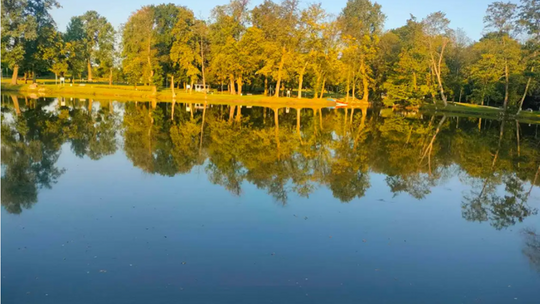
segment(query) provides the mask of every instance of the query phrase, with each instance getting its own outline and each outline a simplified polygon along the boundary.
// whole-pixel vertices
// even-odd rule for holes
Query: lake
[[[540,139],[538,123],[414,112],[401,113],[369,108],[322,108],[266,107],[187,103],[127,102],[71,98],[33,98],[2,95],[2,303],[462,303],[537,303],[540,296]]]

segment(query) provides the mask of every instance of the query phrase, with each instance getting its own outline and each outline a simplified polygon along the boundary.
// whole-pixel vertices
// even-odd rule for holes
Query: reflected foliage
[[[291,196],[309,197],[321,188],[330,189],[334,197],[345,203],[364,199],[372,184],[373,175],[382,175],[394,197],[409,195],[416,199],[426,199],[434,187],[445,187],[449,180],[454,179],[467,186],[461,196],[456,196],[456,203],[461,202],[463,218],[470,221],[488,222],[497,229],[509,227],[538,212],[528,204],[533,187],[539,185],[540,145],[537,125],[521,124],[515,121],[484,120],[476,118],[439,116],[381,111],[369,108],[346,109],[314,108],[243,107],[238,105],[208,105],[179,102],[170,103],[142,102],[118,104],[123,115],[112,114],[110,103],[100,102],[91,112],[77,100],[72,105],[47,109],[43,107],[28,107],[19,113],[6,106],[4,114],[13,118],[3,122],[3,158],[2,193],[25,206],[36,201],[37,188],[53,184],[63,171],[54,167],[62,145],[69,142],[74,155],[96,159],[116,152],[118,134],[123,134],[123,148],[128,159],[145,173],[167,176],[205,171],[210,182],[221,186],[235,196],[241,196],[247,183],[267,192],[280,205],[286,205]],[[14,195],[27,195],[27,199],[18,198]],[[8,180],[24,182],[10,184]]]
[[[118,117],[108,109],[101,108],[97,111],[90,111],[78,99],[69,106],[62,106],[66,100],[59,101],[45,100],[40,101],[26,98],[18,98],[26,101],[24,107],[19,108],[17,103],[15,110],[11,105],[2,107],[2,182],[1,186],[2,204],[9,213],[21,213],[23,209],[30,209],[38,200],[39,189],[50,188],[55,184],[65,171],[56,165],[61,153],[62,145],[69,144],[73,153],[79,157],[87,156],[94,161],[116,152],[117,146]],[[7,101],[7,97],[1,100]]]
[[[126,152],[135,164],[147,172],[174,175],[204,168],[210,181],[225,188],[233,195],[241,196],[246,182],[264,190],[280,204],[286,204],[291,194],[307,198],[321,187],[327,187],[342,203],[364,198],[371,185],[371,173],[383,174],[387,184],[394,197],[404,193],[418,199],[425,199],[434,187],[443,186],[446,181],[455,177],[471,188],[462,195],[463,218],[472,221],[488,222],[498,229],[509,227],[538,211],[527,204],[533,186],[538,184],[539,142],[536,125],[523,125],[510,121],[485,121],[473,118],[390,114],[369,109],[249,108],[225,105],[208,106],[205,111],[191,104],[177,103],[173,114],[171,104],[164,103],[152,108],[150,104],[129,104],[124,119],[126,142]],[[173,164],[161,170],[157,170],[158,157],[175,159]],[[137,150],[149,159],[145,163],[132,152]],[[171,147],[160,151],[160,147]]]
[[[540,272],[540,235],[532,228],[524,228],[521,232],[524,239],[524,243],[523,254],[528,258],[529,262],[533,268]]]

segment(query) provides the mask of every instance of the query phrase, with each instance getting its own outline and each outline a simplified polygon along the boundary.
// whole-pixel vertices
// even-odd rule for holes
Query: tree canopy
[[[114,74],[121,80],[134,86],[145,85],[161,88],[181,86],[193,88],[194,84],[210,85],[210,90],[238,95],[260,93],[273,96],[288,96],[320,98],[331,95],[353,101],[372,102],[392,106],[416,107],[426,103],[464,102],[497,106],[518,111],[539,106],[540,39],[538,1],[521,0],[519,4],[508,2],[494,2],[486,7],[483,37],[478,41],[471,41],[462,29],[452,28],[452,23],[443,12],[435,12],[419,18],[412,16],[402,27],[385,30],[384,8],[372,0],[349,0],[338,15],[331,15],[318,4],[304,4],[297,0],[266,0],[254,7],[246,0],[232,0],[227,4],[214,7],[208,20],[198,17],[188,7],[172,4],[146,5],[132,13],[117,32],[99,12],[91,11],[72,18],[64,32],[58,31],[49,13],[58,3],[53,0],[4,0],[2,8],[2,32],[3,64],[13,72],[13,84],[21,71],[25,78],[35,78],[36,73],[51,73],[94,81],[95,76],[108,77],[111,84]]]

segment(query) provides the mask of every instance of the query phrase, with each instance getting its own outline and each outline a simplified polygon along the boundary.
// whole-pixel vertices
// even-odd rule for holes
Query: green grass
[[[1,84],[2,92],[7,93],[14,93],[47,97],[60,97],[58,96],[81,98],[102,98],[113,99],[119,101],[146,101],[150,100],[167,101],[173,101],[172,91],[169,89],[158,90],[156,94],[153,94],[152,87],[137,87],[136,90],[133,86],[121,85],[115,85],[109,86],[108,84],[98,83],[67,84],[63,86],[54,84],[54,80],[47,79],[46,81],[38,80],[38,84],[37,88],[32,88],[31,84],[23,84],[13,85],[9,84],[9,79],[4,79]],[[225,93],[210,93],[206,95],[202,93],[195,92],[191,93],[176,89],[175,92],[175,101],[180,102],[190,101],[197,102],[222,103],[239,103],[251,105],[265,105],[304,106],[308,107],[313,106],[330,106],[335,103],[329,102],[326,95],[323,99],[275,97],[271,97],[262,95],[232,95]]]
[[[504,111],[497,107],[485,106],[465,103],[451,102],[445,108],[444,103],[440,102],[436,104],[426,104],[421,107],[421,111],[434,112],[449,113],[461,116],[467,116],[469,117],[473,116],[489,118],[496,118],[505,116]],[[535,111],[531,112],[527,111],[521,111],[519,115],[515,115],[516,109],[509,109],[506,116],[510,118],[514,118],[522,120],[527,120],[536,121],[540,120],[540,111]]]

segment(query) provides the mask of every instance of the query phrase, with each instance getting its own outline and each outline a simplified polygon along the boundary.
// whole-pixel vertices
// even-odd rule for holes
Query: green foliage
[[[2,63],[15,70],[20,67],[25,71],[38,71],[47,70],[41,46],[47,43],[48,33],[54,30],[54,22],[49,12],[52,8],[59,7],[57,0],[36,0],[32,1],[24,0],[3,0],[1,9],[2,31],[1,45],[2,47]]]
[[[420,106],[441,101],[446,105],[448,100],[480,104],[487,103],[508,108],[534,108],[539,89],[540,41],[538,3],[532,0],[521,0],[519,4],[496,1],[487,7],[485,19],[485,35],[479,42],[472,42],[461,29],[452,29],[444,12],[434,12],[419,20],[412,16],[404,26],[383,32],[385,17],[382,6],[370,0],[348,0],[338,16],[329,15],[319,3],[301,7],[299,0],[266,0],[250,9],[247,0],[232,0],[227,4],[214,7],[209,20],[199,20],[189,8],[173,4],[146,5],[131,15],[120,31],[122,52],[116,49],[114,29],[104,17],[93,11],[72,18],[64,34],[58,33],[48,11],[58,4],[53,0],[30,1],[26,0],[6,1],[2,7],[2,34],[3,64],[13,69],[18,68],[27,75],[49,71],[78,78],[96,71],[99,76],[108,76],[135,85],[168,86],[169,78],[179,84],[194,83],[201,80],[214,87],[227,85],[230,94],[263,92],[282,96],[296,86],[298,90],[294,95],[301,97],[308,95],[319,98],[331,92],[332,96],[393,106]]]

